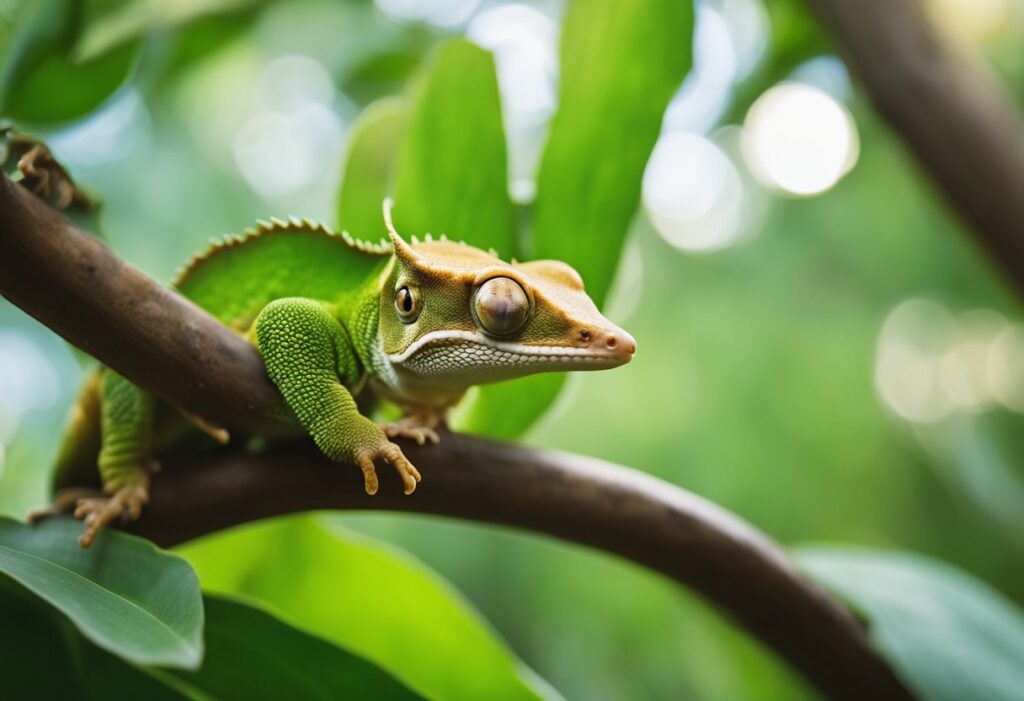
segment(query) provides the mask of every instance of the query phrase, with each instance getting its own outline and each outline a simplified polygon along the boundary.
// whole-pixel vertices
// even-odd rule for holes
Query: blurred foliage
[[[866,617],[872,641],[893,664],[898,674],[919,698],[940,701],[958,701],[964,699],[987,699],[993,701],[1014,701],[1024,688],[1024,613],[987,585],[945,564],[907,553],[870,551],[865,549],[803,548],[796,553],[803,568],[851,602]]]
[[[571,4],[563,20],[560,46],[559,107],[552,122],[539,169],[529,231],[523,234],[524,243],[512,249],[520,259],[551,258],[571,263],[583,277],[588,294],[600,307],[610,287],[622,246],[639,201],[642,171],[659,133],[664,110],[690,68],[693,27],[693,6],[671,0],[649,0],[625,3],[614,0]],[[514,438],[531,426],[556,398],[566,379],[561,375],[540,375],[481,389],[471,399],[454,425],[459,429],[504,438]]]
[[[491,54],[465,40],[454,40],[441,45],[412,102],[408,123],[397,156],[394,190],[396,206],[395,225],[399,232],[414,236],[448,234],[471,245],[485,248],[492,247],[510,258],[517,247],[514,215],[508,192],[506,151],[495,68]]]
[[[575,377],[543,376],[477,391],[461,412],[459,426],[495,435],[516,436],[559,401],[527,439],[534,444],[593,455],[642,469],[713,499],[784,542],[836,540],[927,553],[986,581],[1009,598],[992,606],[993,592],[943,567],[911,558],[809,568],[873,620],[875,634],[903,636],[924,629],[899,615],[917,610],[897,598],[922,592],[947,618],[965,658],[987,649],[971,635],[1005,631],[1006,653],[1020,648],[1011,622],[1024,598],[1024,512],[1013,498],[1024,483],[1024,438],[1020,415],[996,406],[961,412],[935,423],[911,423],[887,409],[872,383],[881,328],[892,308],[909,298],[928,297],[955,311],[983,308],[1019,324],[1022,313],[900,146],[856,94],[849,102],[861,142],[858,164],[832,190],[803,200],[771,196],[746,239],[712,254],[690,255],[670,246],[637,211],[643,170],[668,104],[689,68],[694,21],[691,4],[667,1],[538,3],[517,7],[561,23],[556,109],[518,133],[510,115],[502,44],[490,55],[456,37],[480,35],[474,18],[446,24],[394,19],[369,2],[205,0],[187,3],[15,0],[0,6],[0,114],[45,137],[77,179],[103,193],[108,241],[128,260],[163,280],[211,235],[243,229],[259,217],[293,214],[326,219],[372,240],[383,235],[379,199],[392,193],[403,234],[446,233],[496,247],[504,256],[564,258],[581,270],[593,296],[638,339],[639,357],[617,371]],[[379,683],[401,698],[400,679],[430,698],[459,698],[485,686],[519,697],[558,697],[530,672],[533,668],[569,699],[801,699],[815,696],[787,667],[692,596],[632,565],[541,539],[422,517],[350,516],[288,520],[227,532],[184,549],[207,589],[250,596],[275,613],[206,596],[206,663],[195,675],[127,664],[85,639],[65,616],[1,576],[3,691],[43,678],[41,693],[67,697],[74,682],[97,697],[114,695],[227,698],[300,684],[309,676],[250,662],[250,676],[233,680],[237,658],[287,661],[293,671],[314,660],[340,672],[324,684]],[[44,501],[57,433],[83,369],[60,341],[5,303],[0,306],[0,513],[19,517]],[[729,83],[719,122],[740,123],[757,96],[831,48],[799,1],[709,0],[697,3],[699,18],[750,5],[765,43],[759,59]],[[1024,86],[1024,32],[1019,21],[1005,22],[983,48],[1007,85]],[[943,658],[926,640],[902,638],[887,654],[926,697],[942,698],[915,673]],[[536,190],[510,198],[504,174],[525,140],[538,156]],[[273,176],[299,172],[293,187],[270,189],[243,162],[255,153]],[[425,563],[333,527],[336,521],[407,548]],[[969,617],[978,611],[1007,611],[1002,625]],[[319,66],[306,93],[294,66]],[[503,4],[488,2],[472,8],[477,18]],[[468,602],[426,569],[450,579]],[[966,584],[947,598],[949,579]],[[516,655],[475,613],[478,608]]]
[[[304,517],[289,517],[241,530],[205,538],[180,550],[196,568],[207,590],[250,596],[266,604],[295,624],[389,668],[399,678],[432,699],[534,699],[559,697],[535,687],[534,679],[494,639],[491,632],[451,588],[409,556]]]
[[[202,667],[195,672],[174,670],[166,674],[205,698],[245,701],[274,701],[287,698],[317,699],[323,701],[351,698],[379,701],[413,701],[424,698],[397,682],[393,677],[362,658],[316,637],[305,634],[259,608],[228,598],[206,595],[204,601],[207,620],[204,628],[206,649]]]
[[[422,698],[361,658],[328,643],[298,631],[256,607],[222,597],[205,595],[205,653],[202,667],[194,671],[132,665],[89,642],[62,617],[6,580],[0,580],[0,612],[5,624],[0,634],[0,654],[3,660],[5,698],[30,699],[180,699],[221,699],[225,701],[273,701],[299,694],[305,699],[365,698],[386,701],[412,701]]]
[[[337,227],[358,237],[373,240],[369,233],[379,231],[382,217],[381,203],[391,194],[391,178],[397,146],[403,132],[406,108],[403,100],[396,98],[384,98],[368,106],[354,126],[350,135],[338,201]]]
[[[0,522],[0,572],[49,603],[66,616],[84,636],[101,647],[134,662],[195,669],[201,662],[203,611],[198,580],[191,569],[181,558],[158,549],[150,542],[120,533],[105,533],[92,551],[76,547],[81,524],[66,518],[47,520],[33,527],[3,518]]]

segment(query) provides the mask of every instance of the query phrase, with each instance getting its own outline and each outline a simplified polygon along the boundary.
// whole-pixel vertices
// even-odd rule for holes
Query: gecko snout
[[[590,347],[597,351],[603,351],[615,360],[621,363],[629,362],[636,353],[636,341],[631,335],[619,328],[610,328],[608,329],[600,329],[591,334]]]

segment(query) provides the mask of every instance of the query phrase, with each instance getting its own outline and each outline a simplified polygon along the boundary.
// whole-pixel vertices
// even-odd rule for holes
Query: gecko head
[[[468,245],[443,240],[407,243],[389,226],[394,253],[393,263],[385,275],[380,304],[380,330],[383,349],[394,368],[429,382],[456,388],[509,379],[545,371],[608,369],[630,362],[636,350],[635,340],[626,332],[606,319],[588,296],[578,272],[563,262],[546,260],[523,263],[506,263],[493,254]]]

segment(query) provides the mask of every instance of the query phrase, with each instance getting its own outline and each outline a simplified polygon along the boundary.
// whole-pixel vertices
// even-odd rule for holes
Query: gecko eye
[[[401,321],[408,323],[415,321],[419,314],[421,306],[419,290],[415,288],[411,288],[407,286],[403,286],[397,292],[395,298],[395,304],[398,315]]]
[[[475,295],[473,307],[475,319],[483,331],[493,336],[507,336],[515,333],[523,327],[529,314],[530,304],[527,294],[517,282],[507,277],[497,277],[488,280],[479,287]]]

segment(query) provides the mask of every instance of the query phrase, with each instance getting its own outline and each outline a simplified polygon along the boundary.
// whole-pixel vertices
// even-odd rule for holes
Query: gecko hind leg
[[[127,476],[123,482],[105,484],[104,491],[110,496],[104,497],[89,497],[78,499],[73,514],[75,518],[83,520],[84,530],[78,541],[80,547],[87,548],[92,545],[101,529],[116,521],[133,521],[138,519],[141,514],[143,506],[149,502],[149,476],[145,470],[140,469]]]
[[[91,547],[101,529],[116,521],[132,521],[138,519],[144,506],[149,500],[150,475],[158,470],[159,464],[151,458],[151,440],[154,400],[151,395],[114,372],[105,370],[101,387],[102,446],[98,458],[98,465],[105,497],[87,497],[77,501],[73,514],[84,522],[84,531],[78,542],[84,548]]]
[[[27,520],[31,525],[47,518],[72,513],[80,501],[85,499],[101,497],[103,493],[97,489],[82,487],[70,487],[57,492],[49,506],[31,511],[28,515]]]

